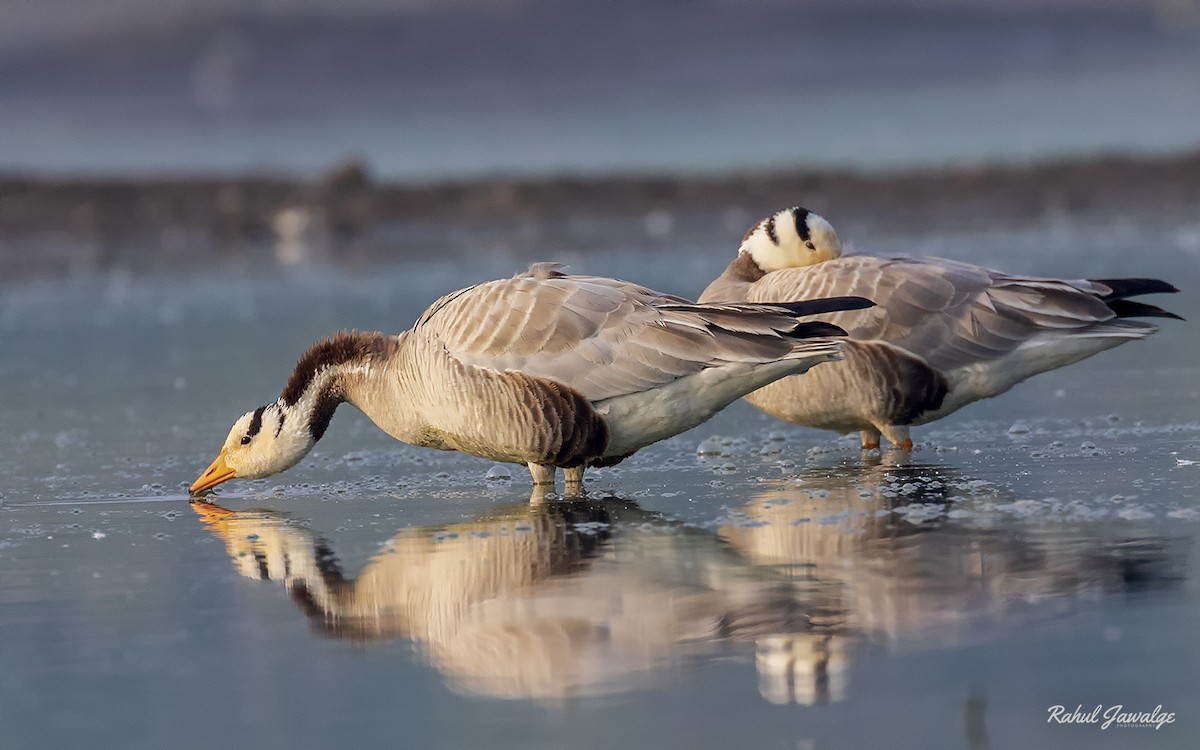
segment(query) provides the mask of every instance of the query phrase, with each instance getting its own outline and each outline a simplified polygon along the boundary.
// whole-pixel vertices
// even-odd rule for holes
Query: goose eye
[[[811,241],[806,241],[805,244],[806,247],[811,250],[815,250],[815,246],[813,242]]]
[[[243,436],[240,441],[241,446],[242,445],[248,445],[251,441],[251,437],[249,436]]]

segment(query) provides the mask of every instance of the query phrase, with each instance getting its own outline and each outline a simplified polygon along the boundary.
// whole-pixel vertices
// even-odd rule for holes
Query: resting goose
[[[569,484],[581,481],[584,467],[615,464],[645,446],[694,427],[755,388],[837,358],[844,330],[825,322],[798,322],[795,317],[870,306],[868,299],[852,298],[770,304],[698,304],[615,279],[563,274],[555,264],[536,264],[526,273],[453,292],[434,303],[409,330],[395,337],[381,333],[343,332],[310,348],[300,359],[279,399],[238,418],[213,464],[190,487],[194,494],[233,478],[261,478],[286,470],[302,459],[325,432],[338,404],[351,402],[393,438],[417,446],[460,451],[496,461],[527,464],[536,484],[553,483],[556,467],[563,467]]]
[[[874,308],[823,317],[849,331],[843,361],[821,368],[803,380],[782,378],[746,397],[748,401],[768,414],[799,425],[846,432],[859,431],[863,448],[878,448],[881,434],[896,447],[911,449],[910,426],[928,423],[975,401],[999,394],[1034,375],[1071,364],[1104,350],[1154,333],[1158,327],[1129,317],[1180,317],[1152,305],[1129,300],[1136,295],[1179,291],[1171,284],[1155,279],[1062,280],[1011,276],[970,264],[930,257],[843,256],[841,241],[826,219],[796,206],[759,221],[744,238],[736,258],[699,298],[701,302],[764,302],[836,295],[864,295],[878,302]]]

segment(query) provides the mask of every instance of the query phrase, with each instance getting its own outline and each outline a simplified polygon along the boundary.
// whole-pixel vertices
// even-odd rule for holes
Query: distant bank
[[[376,181],[362,163],[344,163],[317,180],[276,175],[79,178],[0,175],[0,280],[87,275],[111,272],[181,272],[202,268],[265,268],[323,263],[361,265],[435,256],[469,257],[481,252],[510,254],[515,260],[550,257],[560,250],[579,252],[672,242],[735,244],[751,221],[782,206],[801,204],[837,218],[839,226],[920,233],[923,227],[945,231],[1064,217],[1087,221],[1148,220],[1195,222],[1200,212],[1200,150],[1168,157],[1102,157],[1013,166],[965,166],[946,170],[876,173],[836,170],[733,173],[713,176],[625,175],[598,177],[497,178],[417,184]]]

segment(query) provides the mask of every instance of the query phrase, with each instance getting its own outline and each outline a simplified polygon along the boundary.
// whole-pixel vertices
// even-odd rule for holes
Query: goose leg
[[[881,434],[879,430],[873,429],[865,429],[860,431],[860,438],[861,448],[865,450],[879,449],[880,445],[880,440]]]
[[[530,462],[528,466],[532,476],[533,483],[536,485],[553,485],[555,480],[556,471],[556,467],[552,465],[543,465]]]
[[[583,496],[584,492],[583,484],[584,466],[580,465],[581,466],[564,468],[565,483],[566,485],[564,494],[567,496]]]
[[[910,436],[909,427],[901,425],[887,425],[880,428],[885,438],[892,444],[893,448],[905,451],[911,451],[913,447],[913,442]]]

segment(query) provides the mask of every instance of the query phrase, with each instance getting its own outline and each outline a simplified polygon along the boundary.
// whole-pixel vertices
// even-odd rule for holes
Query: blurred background
[[[426,253],[503,253],[519,262],[557,252],[594,252],[615,236],[649,242],[708,237],[734,243],[757,216],[797,201],[864,226],[1014,219],[1136,202],[1192,214],[1200,191],[1200,3],[1195,0],[470,0],[52,0],[1,0],[0,10],[0,272],[5,277],[239,265],[366,264]]]

